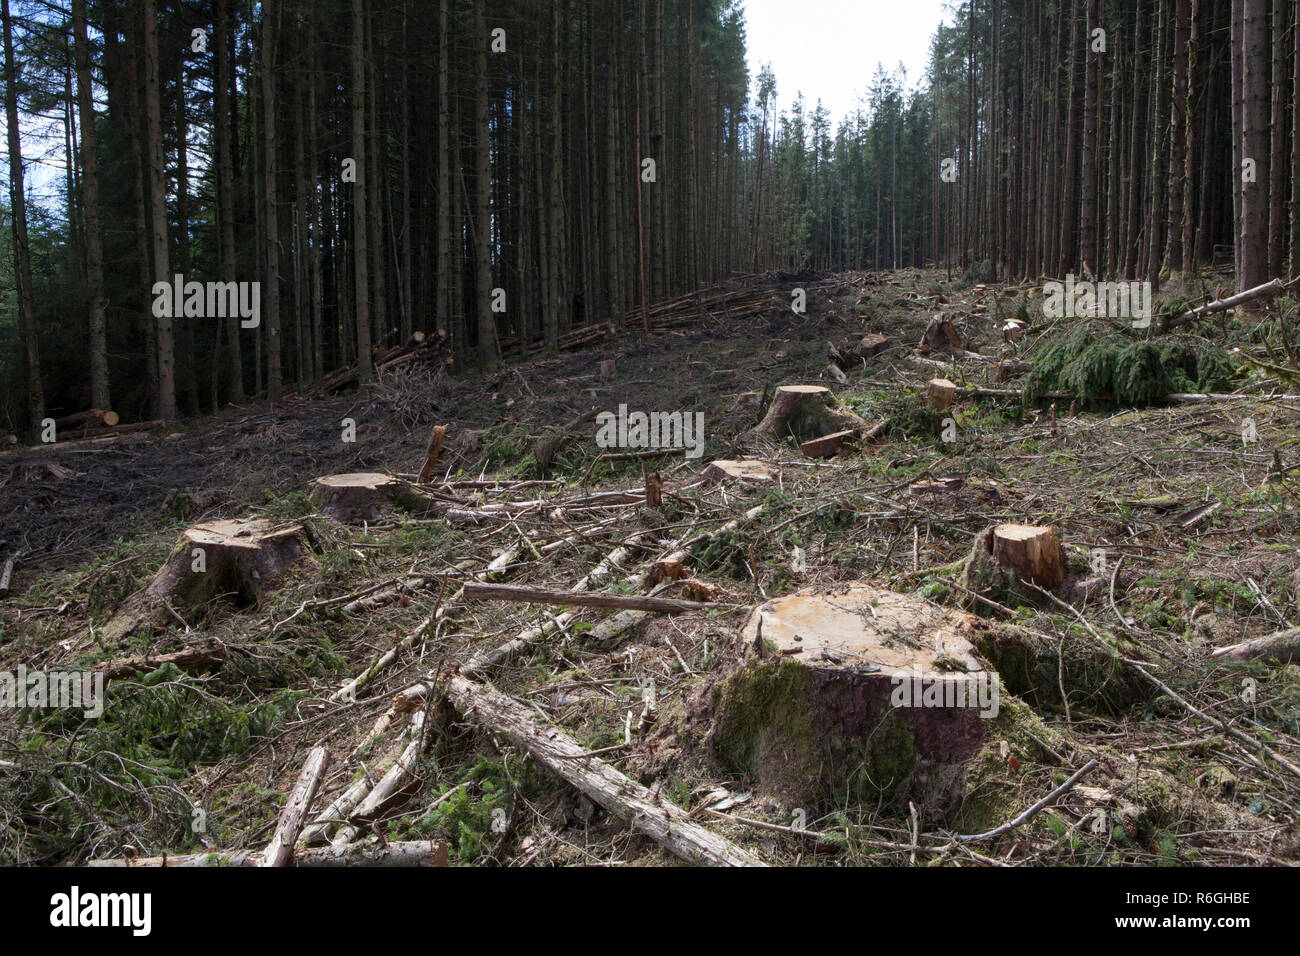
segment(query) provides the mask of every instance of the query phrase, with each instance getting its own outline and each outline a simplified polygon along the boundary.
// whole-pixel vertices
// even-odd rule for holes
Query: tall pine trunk
[[[3,17],[5,67],[6,111],[10,169],[10,185],[15,253],[18,274],[20,321],[25,351],[27,379],[27,403],[29,423],[34,434],[39,434],[45,411],[36,327],[34,291],[28,238],[23,166],[11,19],[8,0],[0,0],[0,13]]]
[[[112,408],[111,402],[107,349],[107,301],[104,278],[104,255],[97,156],[98,151],[87,23],[86,0],[72,0],[72,11],[77,80],[77,95],[81,137],[82,196],[85,218],[85,239],[89,315],[91,406],[107,410]]]
[[[151,241],[154,283],[170,283],[165,167],[161,121],[159,56],[157,32],[157,16],[154,0],[143,0],[143,43],[144,75]],[[156,316],[159,418],[172,421],[176,416],[173,318],[167,315]]]

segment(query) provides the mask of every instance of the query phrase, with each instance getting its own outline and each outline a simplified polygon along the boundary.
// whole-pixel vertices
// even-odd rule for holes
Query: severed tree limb
[[[553,590],[529,587],[468,582],[464,586],[463,595],[466,600],[499,600],[524,603],[621,609],[629,609],[676,614],[708,607],[705,603],[690,601],[596,592]]]
[[[996,837],[1026,823],[1040,811],[1054,802],[1075,786],[1078,781],[1098,766],[1096,759],[1090,759],[1087,763],[1051,792],[1013,819],[993,829],[979,834],[955,835],[951,838],[958,842],[968,842]]]
[[[295,867],[365,866],[448,866],[447,844],[430,841],[402,841],[402,842],[355,844],[341,850],[334,847],[298,850],[293,858]],[[259,867],[264,865],[262,851],[242,849],[145,858],[125,858],[90,860],[87,865],[93,868],[147,867]]]
[[[1286,288],[1286,283],[1279,277],[1269,282],[1237,294],[1187,311],[1176,317],[1172,318],[1165,323],[1166,330],[1187,324],[1206,314],[1227,310],[1262,297],[1270,297],[1282,293]]]
[[[1300,628],[1290,628],[1244,642],[1216,649],[1210,654],[1211,659],[1221,659],[1241,661],[1259,659],[1272,663],[1285,664],[1300,662]]]
[[[424,744],[423,726],[425,721],[425,711],[421,710],[413,714],[409,730],[412,739],[395,763],[351,813],[348,820],[363,821],[380,811],[392,796],[406,784],[413,774],[413,769]],[[360,828],[354,823],[350,822],[340,828],[331,841],[332,846],[339,848],[345,846],[357,837]]]
[[[185,648],[179,651],[160,655],[147,656],[103,662],[95,667],[96,672],[103,673],[105,682],[149,673],[168,663],[173,664],[181,670],[190,671],[220,666],[224,662],[226,655],[223,647],[213,644]]]
[[[453,674],[444,688],[449,700],[468,720],[493,732],[505,735],[524,747],[537,761],[602,806],[688,863],[733,866],[764,866],[763,861],[732,842],[693,823],[687,813],[589,753],[574,740],[554,726],[539,723],[531,711],[491,687]]]
[[[263,854],[262,867],[285,867],[293,860],[294,847],[329,760],[328,751],[321,745],[311,751],[281,814],[273,837]]]

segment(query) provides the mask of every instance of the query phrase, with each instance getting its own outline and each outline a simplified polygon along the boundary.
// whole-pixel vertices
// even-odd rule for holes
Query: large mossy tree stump
[[[301,525],[279,525],[263,519],[232,519],[201,523],[184,531],[170,555],[145,588],[128,598],[100,635],[107,640],[117,640],[159,618],[194,611],[221,597],[229,599],[238,607],[255,606],[282,575],[305,557],[307,550]]]
[[[378,473],[345,473],[317,478],[311,483],[310,498],[322,514],[343,522],[364,521],[376,522],[388,508],[395,506],[418,512],[426,510],[431,506],[430,500],[409,483],[389,475]]]
[[[988,719],[997,715],[997,675],[986,667],[968,637],[978,620],[970,614],[939,610],[921,600],[859,583],[833,593],[800,592],[756,607],[743,630],[744,653],[730,674],[712,687],[713,748],[729,770],[748,776],[760,790],[801,807],[848,798],[871,803],[909,798],[944,812],[959,800],[966,766],[988,744]]]
[[[800,444],[838,432],[865,433],[872,427],[856,414],[841,407],[829,389],[819,385],[786,385],[779,387],[763,420],[741,438],[783,442],[792,435]]]

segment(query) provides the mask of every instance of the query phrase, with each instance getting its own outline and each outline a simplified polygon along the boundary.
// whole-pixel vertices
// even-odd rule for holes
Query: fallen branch
[[[294,856],[294,847],[329,760],[327,748],[318,746],[312,750],[288,799],[279,819],[274,835],[263,855],[262,867],[285,867],[292,861]]]
[[[404,841],[350,846],[342,850],[332,847],[298,850],[294,857],[294,865],[298,867],[361,866],[445,866],[449,864],[446,844],[429,841]],[[146,867],[207,867],[211,866],[258,867],[263,865],[263,852],[255,850],[230,850],[145,858],[120,858],[89,861],[87,865],[93,868]]]
[[[1227,310],[1262,297],[1270,297],[1282,293],[1286,288],[1286,283],[1278,277],[1269,282],[1237,294],[1187,311],[1176,317],[1172,318],[1165,323],[1166,330],[1188,324],[1203,315]]]
[[[1291,628],[1244,642],[1216,649],[1210,654],[1211,659],[1225,659],[1241,661],[1260,659],[1276,664],[1283,665],[1300,661],[1300,628]]]
[[[529,710],[491,687],[452,674],[444,688],[449,700],[466,718],[492,732],[505,735],[526,749],[537,761],[602,806],[688,863],[733,866],[763,866],[763,862],[742,848],[692,822],[686,812],[590,754],[574,740],[554,726],[541,724]]]
[[[708,607],[704,603],[633,595],[620,595],[602,592],[566,591],[507,585],[485,584],[470,582],[464,586],[463,597],[467,600],[499,600],[523,603],[620,609],[631,609],[676,614]]]

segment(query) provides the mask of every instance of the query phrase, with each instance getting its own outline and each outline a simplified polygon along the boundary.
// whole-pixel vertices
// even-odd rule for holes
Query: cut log
[[[136,628],[150,623],[161,611],[171,615],[196,609],[219,597],[230,597],[241,607],[256,605],[277,578],[307,555],[301,525],[278,525],[264,519],[233,519],[198,524],[184,531],[169,557],[145,588],[128,598],[100,634],[102,642],[118,641]]]
[[[839,407],[830,390],[822,386],[810,385],[787,385],[779,387],[763,421],[741,438],[760,439],[783,442],[792,435],[800,443],[838,431],[866,432],[870,426],[856,414]]]
[[[281,814],[273,837],[263,854],[262,867],[283,867],[289,865],[294,856],[294,847],[329,761],[327,748],[317,746],[311,751]]]
[[[941,315],[936,315],[929,323],[917,348],[924,356],[936,352],[951,352],[963,350],[963,344],[951,321]]]
[[[116,412],[93,408],[55,419],[56,432],[86,426],[115,426],[119,424],[120,418]]]
[[[926,389],[926,404],[931,408],[937,411],[942,411],[947,409],[951,406],[957,390],[956,384],[945,378],[930,379]]]
[[[462,597],[466,600],[501,600],[513,602],[562,606],[577,606],[619,609],[632,609],[673,614],[708,608],[708,605],[697,602],[600,592],[553,590],[509,585],[468,582],[464,585]]]
[[[743,484],[762,485],[770,484],[776,480],[776,474],[770,465],[762,461],[750,459],[734,460],[720,459],[712,462],[701,472],[702,476],[710,483],[726,481],[738,482]]]
[[[447,844],[430,841],[404,841],[384,843],[353,844],[341,849],[332,847],[300,849],[294,854],[293,865],[299,867],[350,866],[448,866]],[[224,850],[171,856],[90,860],[87,865],[92,868],[151,867],[259,867],[264,865],[264,852],[255,850]]]
[[[427,510],[430,506],[430,500],[407,482],[388,475],[377,473],[348,473],[317,478],[311,484],[310,498],[323,514],[344,522],[363,520],[373,522],[379,519],[386,507],[394,505],[416,512]]]
[[[1013,524],[1002,524],[990,530],[987,537],[988,549],[999,566],[1012,572],[1021,580],[1049,590],[1061,583],[1065,573],[1064,550],[1052,527],[1044,527]]]
[[[743,654],[711,695],[714,722],[711,740],[720,758],[734,772],[748,776],[761,791],[800,807],[848,797],[870,803],[908,798],[947,808],[960,799],[963,770],[986,743],[985,719],[998,715],[997,675],[986,668],[969,639],[978,621],[973,615],[938,609],[922,600],[859,583],[830,593],[803,591],[765,603],[754,610],[742,631]]]
[[[1300,628],[1291,628],[1244,642],[1216,649],[1211,654],[1211,659],[1218,659],[1244,661],[1249,660],[1260,660],[1279,665],[1294,663],[1300,663]]]
[[[486,685],[453,674],[444,686],[448,699],[466,719],[492,732],[504,735],[528,751],[536,761],[571,784],[600,806],[621,818],[683,860],[695,865],[762,866],[762,861],[725,838],[707,830],[691,820],[688,813],[602,761],[556,727],[540,722],[529,709]]]
[[[807,457],[816,458],[828,458],[840,454],[843,450],[845,445],[852,442],[857,433],[851,430],[845,430],[836,432],[804,442],[800,445],[801,452]]]
[[[1002,383],[1027,372],[1032,369],[1032,364],[1007,360],[998,362],[994,372],[994,382]]]
[[[824,374],[839,384],[848,384],[849,379],[839,365],[832,361],[825,367]]]
[[[445,438],[447,428],[443,424],[433,427],[426,449],[425,456],[416,479],[418,484],[425,484],[430,480]]]
[[[152,420],[123,424],[118,424],[113,426],[89,424],[72,430],[71,434],[77,439],[96,438],[130,434],[139,432],[150,431],[163,427],[169,424],[166,420]],[[64,444],[63,439],[59,439],[59,444]]]

